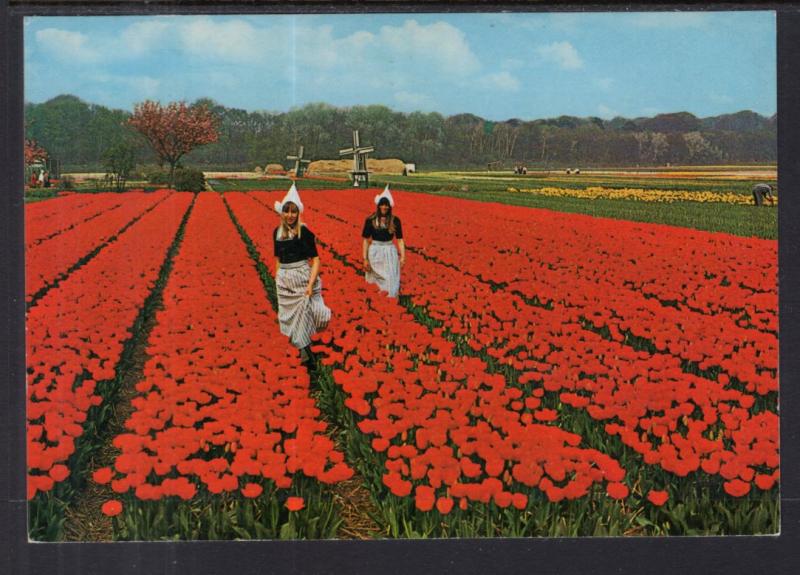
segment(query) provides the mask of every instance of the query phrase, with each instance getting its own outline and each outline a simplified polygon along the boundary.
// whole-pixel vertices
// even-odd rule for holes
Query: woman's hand
[[[313,293],[313,287],[317,280],[320,270],[320,261],[318,256],[314,256],[316,257],[311,258],[311,269],[310,274],[305,292],[305,296],[310,298]]]
[[[362,252],[364,268],[366,272],[370,272],[371,268],[368,259],[369,248],[372,241],[368,238],[364,238],[362,242]]]
[[[404,253],[400,255],[399,262],[400,265],[403,266],[405,262],[405,253]]]

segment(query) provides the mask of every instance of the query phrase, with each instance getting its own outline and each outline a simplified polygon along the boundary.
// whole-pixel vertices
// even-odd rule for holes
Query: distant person
[[[311,336],[326,326],[331,316],[331,310],[325,305],[321,291],[322,285],[319,277],[320,263],[317,250],[315,235],[299,219],[304,207],[293,183],[290,190],[282,200],[274,204],[275,209],[280,215],[280,224],[274,231],[274,254],[276,262],[276,287],[278,303],[278,316],[281,333],[289,337],[292,344],[300,350],[301,362],[311,362],[313,358],[310,350]]]
[[[764,201],[765,199],[769,201],[770,205],[774,205],[774,197],[772,193],[772,188],[769,184],[759,183],[753,187],[752,191],[754,203],[756,206],[760,206],[764,205]]]
[[[44,187],[45,175],[45,170],[43,169],[39,171],[38,182],[39,187]]]
[[[363,240],[362,245],[366,282],[375,284],[390,297],[394,298],[398,296],[400,284],[400,270],[405,260],[405,249],[401,220],[393,214],[394,201],[387,185],[384,191],[375,197],[376,211],[365,220],[362,235]],[[397,239],[397,248],[392,242]]]
[[[45,171],[44,176],[43,186],[46,188],[49,188],[51,184],[49,172]]]
[[[34,169],[31,173],[30,181],[29,182],[29,186],[32,188],[36,187],[38,181],[36,172]]]

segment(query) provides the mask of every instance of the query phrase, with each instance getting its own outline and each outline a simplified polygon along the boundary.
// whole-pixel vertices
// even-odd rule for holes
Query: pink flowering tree
[[[37,141],[30,139],[26,139],[24,147],[24,157],[25,165],[28,166],[38,161],[45,161],[48,157],[48,153],[35,142]]]
[[[170,183],[173,182],[175,168],[181,158],[196,147],[217,141],[217,117],[205,106],[188,106],[183,102],[173,102],[163,107],[160,103],[149,100],[135,105],[133,116],[129,120],[130,125],[144,136],[158,156],[160,165],[168,164],[170,168]]]

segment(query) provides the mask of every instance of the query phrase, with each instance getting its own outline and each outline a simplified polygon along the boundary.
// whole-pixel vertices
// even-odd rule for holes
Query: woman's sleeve
[[[368,238],[372,237],[373,228],[372,223],[372,218],[368,217],[365,221],[364,226],[362,232],[362,238]]]
[[[318,257],[318,253],[316,243],[316,237],[307,227],[303,227],[302,236],[304,238],[306,257],[309,258]]]
[[[399,218],[395,217],[395,222],[394,220],[395,228],[395,235],[396,239],[403,239],[403,235],[401,222]]]
[[[279,251],[278,246],[277,235],[278,229],[276,228],[273,233],[274,257],[279,257]]]

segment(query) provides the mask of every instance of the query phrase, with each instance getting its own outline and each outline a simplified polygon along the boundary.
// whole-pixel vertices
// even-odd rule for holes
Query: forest
[[[519,165],[536,168],[736,164],[777,163],[777,116],[765,117],[751,111],[701,118],[684,111],[651,117],[602,119],[567,116],[546,119],[493,121],[467,113],[447,116],[434,112],[398,112],[380,104],[341,108],[317,102],[287,111],[250,111],[227,107],[208,99],[199,99],[190,105],[209,107],[217,117],[219,140],[189,153],[182,162],[186,165],[212,169],[248,170],[271,163],[289,164],[285,157],[304,145],[306,159],[336,159],[339,150],[352,145],[352,129],[359,129],[362,144],[375,146],[375,158],[397,158],[417,164],[417,170],[444,169],[486,169],[488,164],[504,168]],[[62,95],[42,103],[25,104],[26,138],[35,140],[67,170],[102,170],[104,152],[121,143],[132,147],[138,164],[156,164],[156,158],[143,138],[127,124],[131,112],[88,103],[72,95]]]

